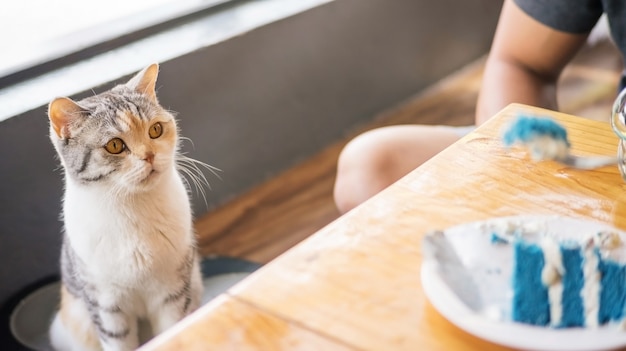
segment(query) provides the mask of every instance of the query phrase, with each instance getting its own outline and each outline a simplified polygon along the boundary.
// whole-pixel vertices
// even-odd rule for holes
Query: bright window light
[[[108,41],[129,33],[223,3],[230,0],[109,0],[105,1],[79,0],[14,0],[12,1],[0,1],[0,47],[4,49],[0,55],[0,77],[55,59],[100,43]]]

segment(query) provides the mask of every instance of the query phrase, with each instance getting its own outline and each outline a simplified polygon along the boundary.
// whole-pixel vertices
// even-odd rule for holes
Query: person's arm
[[[477,103],[476,116],[476,123],[481,124],[510,103],[522,103],[557,110],[556,91],[556,84],[562,70],[582,46],[587,38],[587,34],[572,34],[555,30],[537,21],[525,13],[511,0],[505,0],[490,53],[485,68],[482,84]]]

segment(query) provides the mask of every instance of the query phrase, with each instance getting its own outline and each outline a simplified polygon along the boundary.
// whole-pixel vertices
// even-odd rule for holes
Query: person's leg
[[[381,128],[366,132],[358,136],[348,143],[339,155],[337,175],[334,188],[334,197],[336,205],[340,212],[345,213],[385,188],[429,159],[457,140],[465,130],[456,130],[450,127],[415,125],[400,125]]]

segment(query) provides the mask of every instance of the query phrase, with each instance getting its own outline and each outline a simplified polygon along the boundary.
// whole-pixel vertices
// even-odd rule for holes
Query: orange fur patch
[[[81,316],[77,316],[79,309],[82,313],[79,314],[89,315],[83,301],[70,294],[64,285],[61,287],[61,304],[59,312],[59,315],[64,327],[74,340],[83,345],[86,350],[100,350],[101,346],[99,340],[95,327],[91,321],[92,320],[82,320]]]

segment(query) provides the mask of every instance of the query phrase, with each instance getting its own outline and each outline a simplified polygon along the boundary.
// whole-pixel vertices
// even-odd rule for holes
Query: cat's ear
[[[159,69],[159,64],[154,63],[149,66],[145,68],[134,76],[126,85],[133,90],[140,93],[144,94],[150,98],[153,102],[158,103],[156,95],[155,87]]]
[[[70,128],[69,128],[73,121],[81,116],[86,111],[72,100],[64,97],[54,99],[49,105],[48,114],[51,125],[51,127],[59,138],[64,139],[71,137]]]

